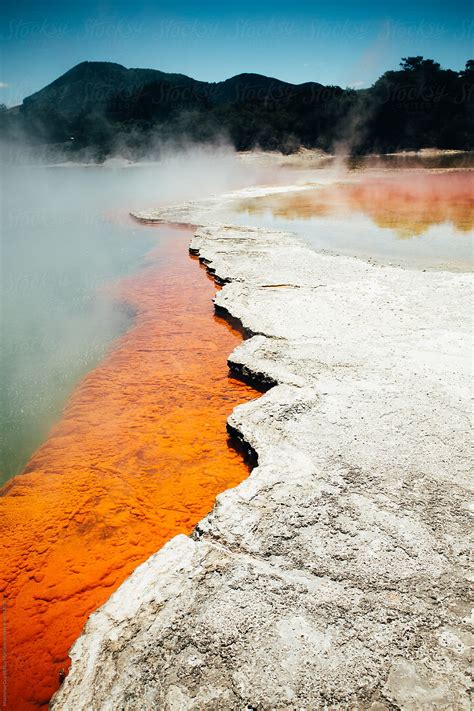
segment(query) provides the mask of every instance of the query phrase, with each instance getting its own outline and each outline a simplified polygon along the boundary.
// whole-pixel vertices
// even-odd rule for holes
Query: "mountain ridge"
[[[474,150],[474,61],[470,60],[462,71],[442,69],[437,62],[418,56],[403,59],[399,69],[385,72],[370,88],[359,90],[310,82],[294,84],[260,74],[244,72],[219,82],[200,81],[184,74],[163,72],[157,69],[129,68],[114,62],[84,61],[73,67],[45,87],[25,98],[21,106],[0,112],[0,131],[4,139],[44,146],[57,146],[68,154],[88,151],[97,161],[117,152],[133,158],[149,155],[163,142],[188,142],[206,143],[224,139],[238,150],[248,150],[256,147],[291,152],[301,147],[329,150],[340,149],[353,153],[388,152],[429,147]]]
[[[84,68],[116,68],[124,71],[123,75],[133,72],[135,74],[149,74],[150,78],[154,77],[168,80],[175,79],[185,80],[200,84],[214,85],[221,85],[233,82],[238,79],[261,79],[287,86],[298,87],[303,87],[309,85],[313,85],[324,86],[319,82],[310,82],[294,83],[268,76],[255,72],[243,72],[220,81],[212,82],[196,79],[185,74],[179,73],[166,72],[157,69],[134,67],[126,67],[120,63],[104,61],[84,60],[68,70],[51,82],[27,97],[22,102],[29,101],[42,94],[53,87],[61,84],[65,78],[73,76],[73,75]]]

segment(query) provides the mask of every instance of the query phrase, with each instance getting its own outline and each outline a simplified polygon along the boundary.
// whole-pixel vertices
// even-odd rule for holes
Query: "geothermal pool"
[[[206,156],[160,166],[124,169],[96,168],[31,168],[17,171],[6,190],[10,200],[4,224],[4,272],[2,316],[4,381],[2,395],[2,468],[5,484],[0,496],[0,591],[2,598],[2,658],[0,688],[6,692],[6,707],[18,711],[46,706],[68,664],[68,651],[87,618],[136,567],[175,534],[190,531],[212,507],[216,494],[246,478],[249,469],[227,442],[226,417],[235,405],[255,396],[253,389],[228,377],[227,356],[242,337],[214,315],[211,300],[216,288],[188,252],[189,232],[139,226],[127,216],[131,207],[202,195],[221,186],[235,187],[256,179],[225,159],[212,161],[211,177],[197,185]]]
[[[104,356],[113,339],[130,328],[133,321],[133,308],[114,299],[107,287],[114,281],[141,268],[158,237],[128,220],[128,211],[148,205],[165,204],[254,183],[265,178],[265,171],[249,170],[224,152],[210,159],[208,153],[196,151],[191,154],[165,159],[160,163],[123,167],[119,165],[80,167],[2,166],[0,173],[2,184],[2,275],[1,308],[2,342],[0,360],[3,377],[0,400],[0,485],[23,469],[32,453],[44,440],[74,387]]]
[[[138,180],[133,168],[124,170],[61,168],[45,173],[40,169],[20,190],[13,180],[6,238],[6,306],[3,318],[5,382],[2,403],[3,466],[6,485],[0,495],[1,546],[0,589],[6,603],[3,614],[7,643],[7,708],[21,711],[45,706],[68,667],[68,651],[90,613],[103,603],[133,569],[179,532],[189,533],[212,507],[217,494],[245,479],[249,470],[227,441],[226,418],[234,406],[257,396],[257,392],[228,375],[227,357],[242,337],[214,314],[211,299],[216,287],[188,253],[189,231],[139,225],[127,218],[128,210],[204,196],[197,188],[203,165],[182,165],[175,184],[162,182],[169,166],[157,178],[146,167]],[[361,180],[313,175],[310,189],[239,201],[228,216],[240,223],[270,225],[299,232],[314,248],[403,262],[420,267],[469,268],[473,223],[471,173],[424,173],[407,172],[401,177],[386,174]],[[256,176],[228,175],[228,166],[213,168],[215,192],[257,182]]]

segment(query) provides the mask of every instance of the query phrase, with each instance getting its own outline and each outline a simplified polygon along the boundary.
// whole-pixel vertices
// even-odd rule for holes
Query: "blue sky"
[[[295,83],[310,81],[347,86],[369,86],[385,70],[397,67],[402,56],[419,54],[436,60],[446,67],[460,70],[473,55],[474,19],[470,1],[450,0],[347,1],[327,0],[323,2],[263,0],[171,2],[167,0],[125,2],[121,0],[4,0],[0,11],[2,48],[0,79],[0,101],[12,106],[50,82],[76,64],[85,60],[115,61],[129,67],[146,67],[181,73],[206,81],[218,81],[242,72],[257,72]]]

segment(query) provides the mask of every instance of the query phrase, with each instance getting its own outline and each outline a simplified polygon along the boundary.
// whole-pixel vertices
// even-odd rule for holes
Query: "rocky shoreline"
[[[213,511],[197,526],[193,537],[177,536],[147,561],[91,617],[71,652],[72,670],[50,705],[52,709],[160,709],[172,711],[231,709],[372,709],[468,709],[469,631],[469,514],[468,509],[470,420],[469,397],[472,277],[460,273],[415,271],[370,264],[355,258],[315,253],[290,234],[208,222],[202,218],[209,206],[188,205],[135,215],[136,219],[197,225],[190,249],[224,287],[215,296],[216,309],[238,319],[249,336],[229,357],[230,369],[268,390],[260,398],[236,408],[229,417],[229,428],[259,460],[247,481],[219,496]]]

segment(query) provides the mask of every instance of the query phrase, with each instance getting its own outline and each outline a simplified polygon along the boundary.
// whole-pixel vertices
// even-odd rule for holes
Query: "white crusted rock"
[[[468,679],[468,530],[470,413],[469,406],[471,277],[461,274],[413,271],[370,265],[356,259],[316,254],[288,234],[210,223],[196,231],[191,247],[226,286],[215,297],[216,307],[239,319],[253,336],[229,355],[230,366],[243,376],[273,387],[263,396],[233,410],[228,425],[258,454],[258,465],[241,485],[220,495],[213,511],[198,525],[193,540],[178,536],[138,569],[90,619],[71,652],[72,670],[51,704],[54,711],[161,709],[165,711],[266,710],[468,710]],[[182,221],[185,209],[156,214],[154,218]]]

